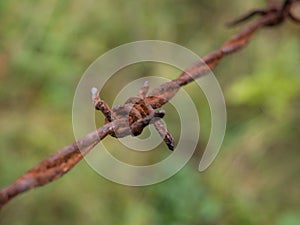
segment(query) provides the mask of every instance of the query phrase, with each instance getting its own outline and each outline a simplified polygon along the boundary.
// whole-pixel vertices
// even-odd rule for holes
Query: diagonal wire
[[[165,104],[176,94],[180,87],[185,85],[206,74],[217,66],[223,57],[240,50],[247,45],[256,31],[263,27],[270,26],[275,26],[280,24],[287,18],[295,22],[299,23],[300,19],[291,12],[292,6],[295,2],[300,2],[299,0],[287,0],[281,3],[274,3],[269,0],[269,7],[265,9],[260,9],[250,12],[245,16],[231,23],[232,24],[240,23],[252,17],[252,15],[258,14],[262,16],[241,30],[227,41],[217,50],[203,57],[203,61],[197,62],[189,67],[174,80],[165,83],[155,89],[146,97],[146,101],[154,108],[159,108]],[[33,188],[45,185],[61,177],[74,167],[90,150],[108,135],[112,133],[112,127],[125,130],[121,123],[120,127],[114,127],[113,122],[109,122],[97,130],[90,133],[83,137],[79,140],[61,149],[48,158],[44,160],[28,171],[14,182],[0,191],[0,209],[9,201],[18,195]]]

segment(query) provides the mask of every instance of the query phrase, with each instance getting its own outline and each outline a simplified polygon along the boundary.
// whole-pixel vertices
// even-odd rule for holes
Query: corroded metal
[[[160,120],[164,115],[163,110],[154,110],[161,107],[171,99],[177,92],[181,86],[185,85],[206,74],[216,67],[222,58],[227,55],[235,52],[245,47],[257,30],[263,27],[275,26],[280,24],[287,18],[295,22],[300,23],[300,18],[292,13],[293,5],[299,3],[299,0],[286,0],[282,3],[276,3],[270,0],[268,0],[269,6],[265,9],[254,10],[242,17],[232,22],[231,26],[247,20],[256,15],[261,17],[240,31],[229,40],[219,49],[209,54],[203,58],[203,61],[197,62],[188,68],[176,79],[165,83],[155,89],[146,96],[148,89],[147,83],[140,90],[137,97],[130,98],[124,105],[111,109],[99,96],[96,89],[92,90],[94,102],[96,109],[101,110],[106,118],[106,124],[97,130],[85,136],[79,140],[63,148],[31,169],[10,185],[0,191],[0,208],[13,198],[21,193],[39,186],[45,185],[62,176],[72,168],[97,144],[108,135],[114,135],[117,137],[122,137],[128,135],[137,135],[142,132],[143,128],[152,122],[171,150],[173,144],[172,139],[169,133],[163,125]]]

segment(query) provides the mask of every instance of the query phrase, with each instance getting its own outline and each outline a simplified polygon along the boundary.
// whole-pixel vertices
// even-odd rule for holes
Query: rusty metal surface
[[[197,62],[189,67],[176,79],[165,83],[155,89],[146,96],[148,89],[147,83],[142,87],[136,97],[129,98],[125,104],[112,109],[99,97],[96,90],[92,91],[95,108],[103,112],[106,118],[106,122],[104,126],[95,131],[88,134],[79,140],[63,148],[31,169],[13,183],[0,191],[0,208],[13,198],[21,193],[39,186],[45,185],[64,175],[71,169],[97,144],[108,135],[119,137],[123,137],[129,135],[139,135],[148,124],[152,122],[170,149],[174,146],[174,142],[170,134],[159,120],[165,113],[161,110],[155,110],[161,107],[171,99],[176,94],[180,87],[185,85],[206,74],[212,69],[216,67],[222,58],[245,47],[257,30],[263,27],[269,26],[273,27],[280,24],[286,19],[300,23],[300,18],[293,14],[292,9],[293,4],[300,2],[299,0],[287,0],[281,3],[275,3],[269,0],[267,9],[257,9],[252,11],[238,19],[230,23],[230,25],[235,25],[245,21],[256,15],[260,16],[258,19],[251,23],[231,38],[219,49],[205,56],[201,62]]]

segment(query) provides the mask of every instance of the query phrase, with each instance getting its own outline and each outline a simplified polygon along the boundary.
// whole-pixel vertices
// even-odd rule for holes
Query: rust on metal
[[[103,113],[106,119],[105,125],[95,131],[88,134],[77,141],[63,148],[31,169],[6,188],[0,190],[0,208],[13,198],[21,193],[39,186],[45,185],[64,175],[71,169],[97,144],[108,135],[114,136],[118,138],[130,135],[137,135],[141,133],[145,127],[152,123],[158,131],[171,151],[174,147],[174,140],[163,124],[160,119],[164,116],[164,110],[157,110],[170,100],[176,94],[180,87],[185,85],[208,73],[218,65],[222,58],[245,47],[257,30],[263,27],[267,27],[279,25],[287,18],[295,22],[300,23],[300,18],[293,13],[293,5],[300,2],[300,0],[286,0],[282,3],[275,2],[268,0],[268,7],[265,9],[260,9],[254,10],[230,23],[230,25],[235,25],[248,20],[257,15],[261,17],[247,26],[222,45],[221,48],[203,57],[203,61],[197,62],[192,65],[179,75],[177,79],[164,83],[147,95],[149,84],[145,83],[139,91],[136,97],[129,98],[124,105],[118,106],[112,109],[100,98],[98,90],[94,88],[91,90],[95,108]]]

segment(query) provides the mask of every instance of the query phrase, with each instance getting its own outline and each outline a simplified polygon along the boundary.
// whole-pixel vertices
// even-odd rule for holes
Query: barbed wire
[[[153,123],[171,151],[174,146],[173,138],[160,121],[164,114],[164,110],[156,110],[162,106],[175,96],[180,87],[184,86],[206,74],[217,66],[223,57],[240,50],[247,45],[255,32],[261,28],[279,25],[287,19],[300,24],[300,18],[293,14],[292,9],[294,4],[300,0],[286,0],[281,3],[275,2],[268,0],[268,6],[264,9],[256,9],[228,24],[230,26],[241,23],[256,15],[261,16],[257,20],[251,23],[232,37],[217,50],[203,57],[203,60],[195,63],[188,68],[175,79],[161,85],[147,95],[148,88],[147,83],[143,86],[136,97],[131,97],[124,105],[111,109],[100,97],[97,89],[92,89],[92,95],[94,102],[95,108],[102,111],[106,118],[106,122],[104,126],[86,135],[79,140],[63,148],[38,164],[23,175],[10,185],[0,190],[0,208],[16,196],[33,188],[45,185],[61,177],[74,167],[81,159],[103,139],[108,135],[118,138],[130,135],[139,135],[147,125]]]

